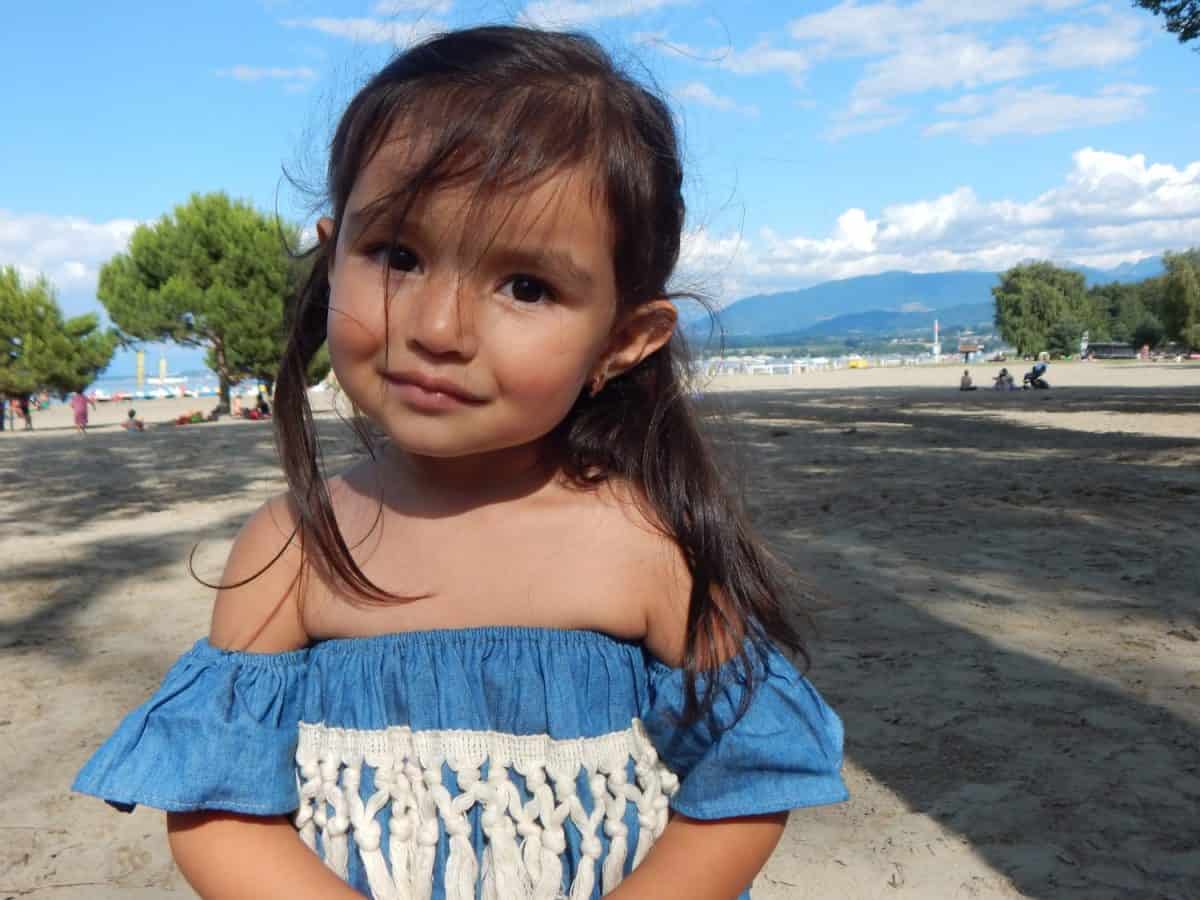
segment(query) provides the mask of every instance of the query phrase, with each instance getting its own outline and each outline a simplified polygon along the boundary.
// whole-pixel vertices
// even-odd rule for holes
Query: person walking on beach
[[[31,399],[29,394],[21,394],[17,401],[17,410],[24,421],[24,431],[33,430],[33,426],[31,406]]]
[[[400,54],[361,89],[338,123],[328,162],[330,206],[297,304],[272,406],[288,489],[252,515],[236,539],[217,591],[211,631],[173,666],[156,695],[128,716],[80,772],[73,787],[129,810],[138,803],[165,809],[172,853],[201,897],[271,896],[526,900],[744,897],[782,835],[789,809],[843,801],[841,722],[784,652],[802,652],[782,572],[736,503],[689,401],[688,365],[668,288],[685,222],[682,167],[671,111],[663,100],[618,70],[597,42],[582,36],[508,26],[443,33]],[[326,479],[307,395],[306,370],[324,344],[370,451],[344,473]]]
[[[82,433],[86,433],[88,422],[88,408],[89,404],[94,408],[96,405],[94,400],[81,392],[75,392],[70,399],[70,403],[74,416],[74,423],[76,431]]]

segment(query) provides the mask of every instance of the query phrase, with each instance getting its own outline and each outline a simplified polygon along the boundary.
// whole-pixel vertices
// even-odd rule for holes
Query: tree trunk
[[[215,357],[219,382],[219,396],[216,411],[222,414],[229,414],[231,406],[231,399],[230,395],[231,385],[231,380],[224,348],[223,341],[215,339],[213,343],[214,357]]]

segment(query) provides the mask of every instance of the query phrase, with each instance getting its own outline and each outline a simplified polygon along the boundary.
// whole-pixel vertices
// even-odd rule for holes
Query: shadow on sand
[[[773,392],[709,397],[738,418],[733,433],[752,516],[799,573],[830,572],[815,582],[821,635],[814,678],[846,721],[848,757],[902,799],[912,811],[933,817],[959,835],[1025,896],[1045,899],[1200,897],[1200,710],[1195,667],[1176,664],[1200,653],[1200,552],[1200,441],[1036,427],[977,415],[1003,401],[1009,408],[1168,413],[1200,411],[1200,391],[1111,391],[963,398],[957,411],[943,391],[907,391]],[[1002,612],[1028,631],[989,629]]]
[[[847,722],[847,756],[916,812],[931,816],[958,834],[1025,896],[1047,899],[1190,898],[1200,895],[1200,723],[1195,670],[1179,663],[1200,653],[1200,553],[1200,440],[1048,429],[977,415],[991,408],[1174,413],[1200,410],[1200,391],[1068,391],[998,397],[904,390],[725,394],[720,402],[737,413],[731,437],[742,456],[748,502],[758,525],[801,573],[819,571],[821,643],[814,678]],[[124,477],[100,480],[71,468],[80,444],[74,434],[0,443],[0,470],[19,474],[0,483],[0,535],[55,537],[100,516],[136,517],[281,486],[269,430],[213,427],[188,435],[89,434],[87,452]],[[30,607],[0,623],[0,652],[40,653],[70,662],[89,652],[85,620],[93,598],[131,579],[168,579],[196,542],[231,536],[245,515],[238,513],[207,527],[101,540],[63,565],[44,555],[4,572],[6,583],[30,590]],[[354,448],[337,422],[320,423],[334,472]],[[1002,611],[1027,630],[990,630]]]

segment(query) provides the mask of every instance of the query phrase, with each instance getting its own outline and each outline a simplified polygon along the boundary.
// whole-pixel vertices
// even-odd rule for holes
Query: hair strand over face
[[[306,397],[305,371],[327,336],[330,258],[357,176],[387,143],[402,134],[408,148],[393,192],[370,204],[365,213],[398,226],[422,194],[450,184],[473,185],[480,208],[500,193],[525,186],[558,171],[582,168],[594,172],[598,198],[606,205],[612,228],[612,257],[620,314],[654,299],[676,297],[666,287],[678,259],[685,213],[679,148],[670,112],[660,98],[617,70],[601,46],[585,36],[513,27],[481,27],[437,36],[399,55],[360,90],[343,115],[331,144],[326,185],[335,231],[313,254],[311,274],[292,306],[289,337],[275,393],[277,441],[304,543],[318,564],[360,602],[386,602],[398,599],[371,582],[359,567],[337,526],[322,470],[320,446]],[[787,594],[787,574],[756,537],[742,508],[728,493],[690,400],[687,353],[682,336],[678,335],[593,397],[585,390],[548,440],[566,476],[580,487],[593,487],[607,478],[625,479],[645,497],[647,516],[682,549],[692,580],[684,657],[686,702],[682,717],[688,721],[710,710],[719,679],[701,676],[734,652],[725,672],[752,686],[759,676],[766,638],[803,654],[800,636],[780,600]],[[372,438],[359,422],[359,435],[370,451]]]

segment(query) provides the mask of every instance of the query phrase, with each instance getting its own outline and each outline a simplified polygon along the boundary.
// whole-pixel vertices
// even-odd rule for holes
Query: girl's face
[[[328,337],[332,365],[345,394],[403,450],[420,456],[452,458],[532,444],[557,426],[611,353],[617,309],[609,215],[594,198],[588,173],[567,170],[513,194],[494,197],[482,212],[471,208],[473,185],[435,188],[413,207],[398,235],[385,214],[372,226],[365,208],[393,189],[396,167],[403,163],[402,145],[388,144],[359,176],[347,203],[331,259]],[[317,227],[324,241],[333,223],[324,219]]]

